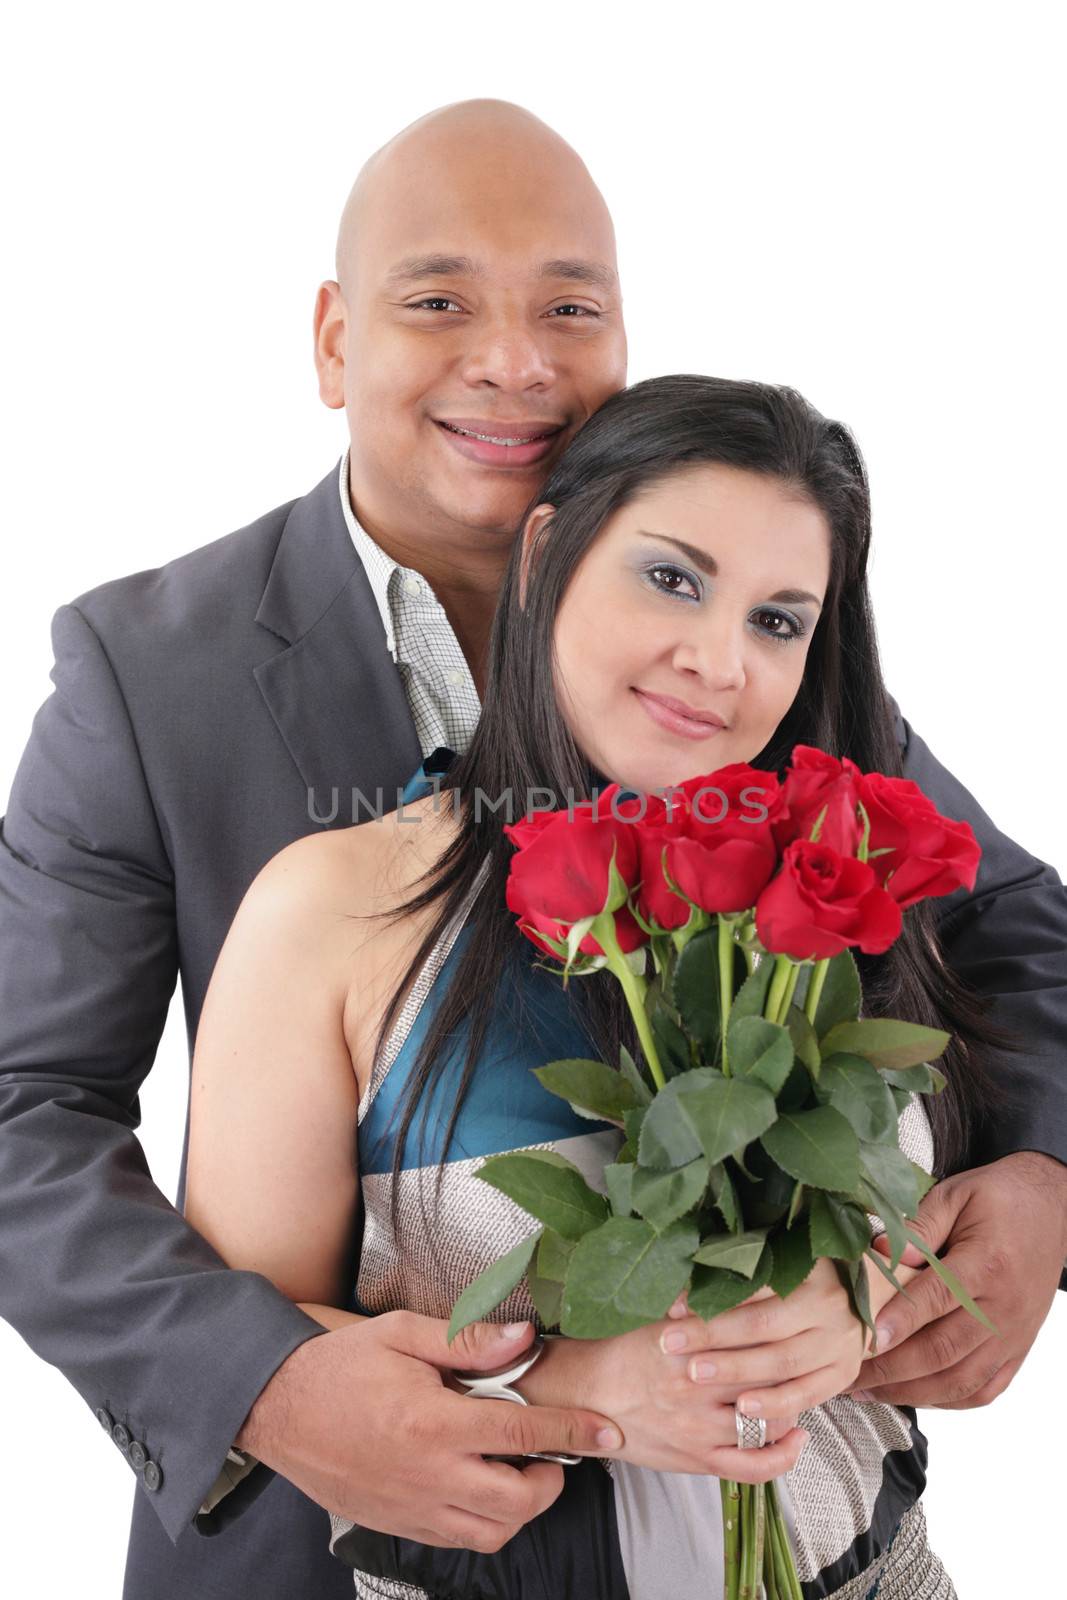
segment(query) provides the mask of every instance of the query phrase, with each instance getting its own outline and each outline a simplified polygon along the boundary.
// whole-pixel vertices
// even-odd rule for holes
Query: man
[[[100,586],[55,615],[55,693],[40,710],[4,818],[0,874],[0,1310],[76,1387],[138,1476],[126,1600],[350,1596],[352,1576],[328,1555],[325,1507],[403,1536],[448,1543],[448,1484],[420,1482],[417,1453],[437,1450],[444,1417],[374,1407],[413,1363],[460,1364],[432,1319],[323,1331],[254,1274],[230,1271],[154,1188],[135,1135],[138,1101],[179,972],[191,1043],[215,957],[246,887],[266,860],[325,816],[346,826],[351,789],[393,796],[435,746],[463,747],[477,715],[485,644],[499,580],[519,516],[566,442],[625,378],[625,342],[611,217],[576,153],[526,111],[484,100],[446,108],[409,127],[365,166],[344,209],[334,281],[318,290],[314,349],[322,401],[347,413],[352,450],[308,495],[161,568]],[[900,719],[906,769],[947,813],[971,820],[986,850],[977,892],[944,901],[947,957],[995,998],[995,1017],[1024,1031],[1031,1049],[1001,1069],[1019,1087],[1015,1105],[974,1160],[993,1163],[942,1184],[922,1220],[1002,1331],[996,1344],[957,1320],[933,1283],[887,1308],[901,1342],[868,1378],[904,1404],[925,1384],[925,1402],[984,1401],[1010,1380],[1047,1311],[1064,1253],[1067,1133],[1056,1036],[1067,1023],[1062,988],[1067,908],[1057,875],[1004,838]],[[600,1419],[585,1412],[518,1413],[531,1448],[596,1454]],[[501,1540],[560,1493],[560,1469],[541,1463],[520,1475],[494,1516]],[[502,1365],[502,1333],[484,1329],[461,1354],[463,1364]],[[508,1449],[489,1437],[485,1403],[471,1402],[470,1453]]]

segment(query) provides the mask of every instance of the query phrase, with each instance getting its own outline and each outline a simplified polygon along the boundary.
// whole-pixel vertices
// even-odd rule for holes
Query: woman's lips
[[[669,731],[694,740],[705,740],[726,730],[717,724],[687,716],[673,709],[661,700],[634,687],[633,692],[641,705],[653,721]]]
[[[517,443],[497,443],[497,439],[522,437],[530,432],[527,427],[510,434],[506,425],[464,424],[465,432],[456,432],[454,426],[438,420],[436,424],[444,439],[461,454],[484,465],[510,467],[525,467],[544,459],[553,448],[562,429],[559,425],[553,425],[551,430]],[[491,433],[493,437],[477,437]]]

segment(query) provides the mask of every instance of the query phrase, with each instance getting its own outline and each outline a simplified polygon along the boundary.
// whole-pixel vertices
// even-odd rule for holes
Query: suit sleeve
[[[971,1165],[980,1165],[1021,1150],[1039,1151],[1067,1164],[1067,891],[1056,871],[999,830],[971,794],[939,761],[901,715],[894,701],[905,776],[916,782],[944,815],[969,822],[983,851],[974,890],[961,890],[934,902],[945,959],[969,985],[992,1002],[987,1016],[1020,1037],[1023,1047],[1018,1053],[999,1053],[991,1063],[992,1074],[1006,1091],[983,1129],[980,1145],[971,1152]]]
[[[239,1513],[270,1478],[262,1466],[208,1516],[198,1516],[251,1404],[292,1349],[323,1330],[257,1273],[231,1270],[154,1185],[138,1138],[138,1091],[153,1061],[179,971],[173,877],[122,694],[99,639],[76,606],[63,606],[53,618],[54,691],[38,711],[0,826],[0,1311],[39,1356],[63,1372],[112,1439],[100,1447],[121,1449],[173,1541],[193,1522],[205,1533]]]

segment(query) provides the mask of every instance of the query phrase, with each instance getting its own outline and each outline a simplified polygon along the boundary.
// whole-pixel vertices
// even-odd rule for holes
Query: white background
[[[1004,829],[1062,872],[1063,535],[1062,132],[1053,107],[1063,91],[1050,7],[959,4],[655,4],[626,22],[614,6],[307,5],[300,10],[261,4],[27,6],[6,25],[0,127],[5,154],[1,404],[4,628],[0,636],[0,800],[4,800],[35,709],[49,691],[49,619],[57,606],[95,584],[199,546],[314,486],[345,448],[344,417],[318,403],[310,350],[315,287],[331,276],[338,213],[361,160],[404,124],[436,105],[477,94],[518,100],[552,124],[582,152],[616,216],[633,379],[677,369],[790,382],[855,428],[871,469],[875,511],[875,595],[889,683],[909,719]],[[1060,1527],[1058,1444],[1067,1415],[1061,1374],[1067,1307],[1061,1296],[1024,1372],[991,1411],[923,1414],[931,1440],[930,1529],[965,1598],[1051,1592],[1051,1548]],[[120,1594],[132,1476],[77,1395],[1,1324],[0,1589],[96,1599]],[[160,1188],[175,1193],[188,1071],[178,1005],[143,1096],[145,1146]]]

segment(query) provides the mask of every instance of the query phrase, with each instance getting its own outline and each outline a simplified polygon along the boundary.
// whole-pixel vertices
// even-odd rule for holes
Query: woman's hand
[[[766,1482],[792,1469],[808,1437],[789,1413],[767,1415],[767,1445],[761,1450],[738,1450],[734,1407],[707,1388],[695,1386],[688,1375],[688,1357],[664,1355],[660,1337],[679,1326],[665,1319],[627,1334],[599,1340],[551,1338],[540,1361],[514,1386],[534,1405],[567,1406],[577,1404],[611,1418],[623,1434],[623,1446],[603,1454],[660,1471],[715,1475],[749,1483]]]
[[[849,1297],[832,1261],[820,1259],[806,1280],[783,1301],[767,1287],[737,1307],[707,1322],[687,1313],[683,1296],[670,1311],[674,1323],[663,1332],[661,1344],[669,1359],[684,1358],[690,1381],[719,1401],[731,1403],[748,1416],[769,1418],[799,1415],[847,1389],[854,1382],[868,1349],[870,1333],[853,1312]],[[865,1259],[872,1313],[876,1317],[894,1291],[879,1270]],[[896,1274],[903,1286],[915,1276],[922,1257],[909,1245]]]

